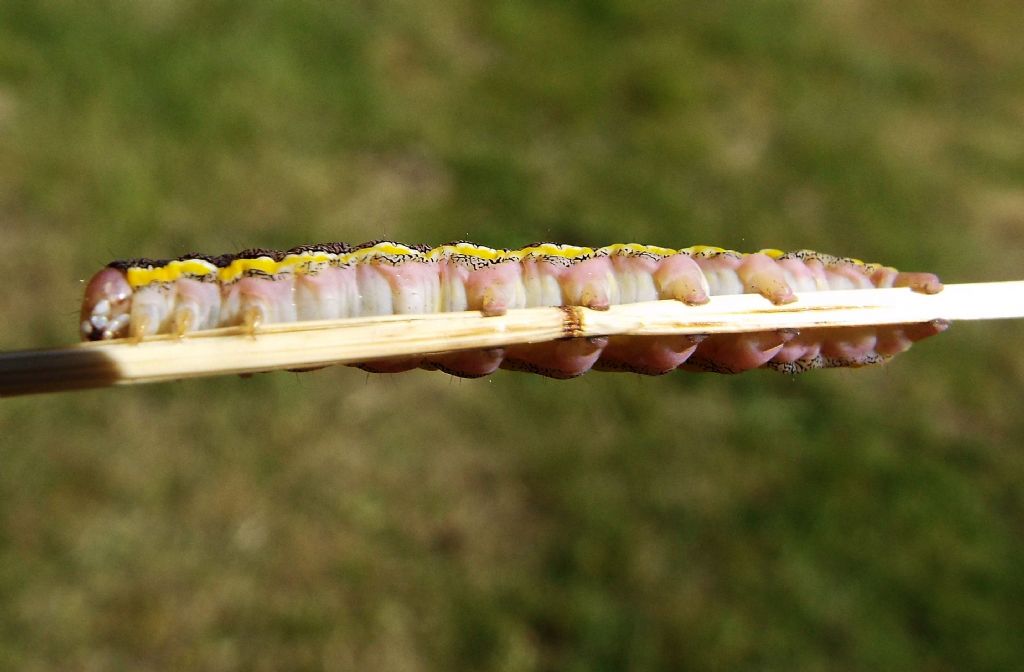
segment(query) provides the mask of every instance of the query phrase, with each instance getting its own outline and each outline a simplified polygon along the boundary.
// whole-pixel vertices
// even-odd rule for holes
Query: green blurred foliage
[[[1022,326],[965,323],[881,369],[823,372],[792,378],[759,371],[741,376],[592,374],[566,383],[506,372],[475,382],[424,372],[382,377],[342,369],[5,400],[0,404],[0,667],[15,669],[473,669],[477,670],[850,669],[1006,670],[1024,667],[1024,451]],[[111,258],[391,237],[414,243],[466,238],[504,247],[545,239],[579,243],[717,244],[741,249],[809,247],[938,273],[950,282],[1020,278],[1024,260],[1024,6],[1004,0],[665,2],[654,0],[338,3],[311,0],[125,1],[0,0],[0,248],[4,255],[0,348],[60,345],[75,338],[79,282]]]

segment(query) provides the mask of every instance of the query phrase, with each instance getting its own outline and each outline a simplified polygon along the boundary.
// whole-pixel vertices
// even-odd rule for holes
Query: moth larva
[[[85,341],[190,332],[218,327],[341,318],[476,310],[498,316],[510,309],[549,306],[582,306],[599,310],[615,304],[671,299],[691,304],[703,304],[713,295],[755,293],[778,305],[793,302],[796,292],[897,287],[937,294],[943,287],[934,274],[900,272],[893,268],[804,250],[787,253],[772,248],[749,254],[707,246],[674,249],[636,244],[615,244],[597,249],[541,242],[518,250],[495,249],[460,241],[432,248],[377,240],[353,247],[340,243],[303,246],[285,252],[255,249],[228,256],[186,255],[174,260],[139,259],[113,262],[94,276],[87,285],[81,313],[81,334]],[[945,330],[944,322],[920,324],[779,331],[707,336],[621,336],[567,339],[546,343],[373,362],[359,365],[371,371],[400,371],[423,366],[466,377],[486,376],[498,368],[531,371],[558,378],[574,377],[592,369],[657,375],[679,368],[733,373],[763,366],[792,373],[814,368],[875,364],[903,351],[915,341]]]

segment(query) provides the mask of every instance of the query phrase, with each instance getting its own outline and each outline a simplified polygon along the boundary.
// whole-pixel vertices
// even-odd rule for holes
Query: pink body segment
[[[454,261],[447,261],[444,265],[450,277],[464,277],[464,289],[456,293],[464,297],[464,303],[457,310],[478,310],[489,316],[503,315],[510,309],[527,307],[526,291],[523,282],[523,270],[521,264],[511,261],[504,261],[479,269],[469,269]]]
[[[292,273],[283,273],[276,277],[258,276],[245,277],[222,288],[221,324],[257,326],[264,324],[298,321],[297,305],[294,299],[295,281]]]
[[[599,370],[631,372],[646,375],[662,375],[677,369],[688,360],[705,336],[612,336],[594,367]]]
[[[903,273],[891,268],[805,251],[786,254],[770,250],[748,255],[714,248],[669,249],[620,244],[598,249],[540,244],[518,251],[502,251],[458,242],[430,250],[381,241],[354,248],[337,244],[299,248],[284,254],[259,251],[235,256],[187,258],[166,262],[117,262],[97,273],[87,285],[81,313],[81,335],[86,340],[187,333],[241,324],[256,332],[262,324],[314,320],[475,310],[492,317],[520,307],[581,306],[601,311],[617,304],[670,299],[698,306],[714,295],[753,293],[779,305],[796,301],[798,292],[904,286],[923,293],[937,293],[943,286],[932,273]],[[764,366],[790,372],[838,366],[861,366],[882,361],[909,348],[913,342],[943,331],[946,323],[922,324],[698,336],[569,338],[551,342],[363,363],[361,367],[374,372],[395,372],[421,367],[466,377],[487,376],[499,368],[537,372],[556,378],[571,378],[592,369],[658,375],[680,368],[734,373]]]

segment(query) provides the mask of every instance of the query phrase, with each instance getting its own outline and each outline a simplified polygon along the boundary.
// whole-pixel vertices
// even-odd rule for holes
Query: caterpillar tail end
[[[107,340],[126,337],[129,333],[131,301],[133,291],[123,270],[107,267],[96,273],[87,284],[80,313],[80,337],[86,341]]]
[[[899,272],[893,284],[894,287],[908,287],[915,292],[927,294],[936,294],[942,291],[944,285],[935,274],[919,272]]]

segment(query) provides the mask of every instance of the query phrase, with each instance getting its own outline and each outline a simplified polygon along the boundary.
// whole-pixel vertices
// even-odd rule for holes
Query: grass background
[[[881,369],[822,372],[794,378],[759,371],[740,376],[592,374],[566,383],[508,372],[469,382],[427,372],[377,377],[343,368],[0,401],[0,667],[25,670],[298,669],[482,670],[845,669],[1003,670],[1024,667],[1024,450],[1022,324],[962,324]],[[75,340],[80,282],[111,258],[389,238],[436,243],[461,237],[503,247],[541,240],[819,249],[938,273],[951,282],[1021,278],[1024,257],[1024,5],[1006,0],[668,2],[622,0],[342,3],[301,0],[0,1],[0,349],[55,345]]]

